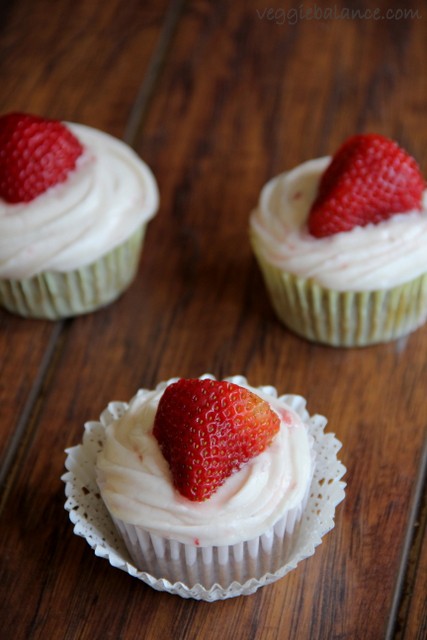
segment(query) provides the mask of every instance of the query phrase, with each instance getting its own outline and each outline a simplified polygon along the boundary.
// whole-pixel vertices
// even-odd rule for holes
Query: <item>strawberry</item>
[[[0,197],[9,203],[28,202],[32,200],[52,186],[65,181],[70,171],[75,168],[77,159],[82,153],[83,147],[71,131],[61,122],[23,113],[11,113],[0,117]]]
[[[271,442],[280,427],[280,419],[267,402],[249,390],[230,382],[207,379],[182,379],[168,386],[161,397],[155,417],[153,433],[170,468],[175,488],[185,497],[193,501],[202,501],[208,499],[225,481],[228,477],[241,468],[244,463],[261,453]]]
[[[425,184],[417,164],[414,159],[389,138],[376,134],[363,134],[350,137],[338,150],[321,178],[317,195],[309,213],[308,228],[312,235],[319,238],[350,230],[357,226],[365,226],[371,223],[377,224],[397,213],[404,213],[421,209],[422,194]]]

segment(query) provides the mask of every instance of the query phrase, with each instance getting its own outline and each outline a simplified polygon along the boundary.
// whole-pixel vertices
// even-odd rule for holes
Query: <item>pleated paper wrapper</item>
[[[338,347],[361,347],[395,340],[409,334],[421,326],[427,320],[427,274],[422,275],[407,283],[390,288],[370,291],[340,291],[327,288],[319,284],[312,278],[304,278],[282,270],[272,264],[265,258],[255,233],[251,232],[251,240],[255,255],[259,264],[272,305],[279,319],[291,330],[302,337],[311,341]]]
[[[43,272],[30,278],[19,280],[0,280],[0,305],[13,313],[26,317],[55,320],[85,314],[107,305],[117,299],[130,284],[136,275],[145,233],[146,225],[144,224],[125,241],[94,262],[80,268],[67,272]]]

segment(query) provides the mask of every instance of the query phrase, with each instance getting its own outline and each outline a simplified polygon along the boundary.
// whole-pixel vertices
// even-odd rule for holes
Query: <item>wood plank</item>
[[[25,434],[28,429],[28,420],[38,394],[43,376],[49,363],[49,356],[56,341],[58,329],[53,325],[13,317],[0,309],[0,420],[2,427],[0,431],[0,493],[15,455],[20,445],[25,439]]]
[[[2,80],[2,90],[0,94],[0,113],[18,110],[26,111],[64,120],[74,120],[100,128],[120,137],[124,135],[130,111],[137,98],[164,23],[168,2],[147,2],[142,8],[137,1],[127,2],[125,8],[119,3],[83,2],[39,3],[23,0],[0,10],[0,76]],[[28,420],[41,387],[49,360],[61,331],[61,323],[21,319],[0,309],[0,416],[2,427],[0,431],[0,487],[19,446],[26,443],[31,434],[25,432]]]
[[[143,5],[136,0],[123,3],[115,2],[103,3],[98,0],[90,2],[76,2],[65,0],[53,4],[47,0],[40,0],[36,3],[26,0],[20,0],[9,7],[3,7],[0,70],[3,88],[0,98],[0,111],[23,110],[63,120],[76,121],[105,130],[122,138],[130,110],[137,96],[162,29],[169,2],[150,0]]]
[[[331,152],[344,137],[358,130],[376,130],[400,139],[426,169],[424,114],[425,90],[417,80],[426,60],[426,21],[300,20],[293,24],[259,18],[257,3],[200,1],[187,4],[136,148],[157,174],[163,198],[159,215],[150,225],[137,281],[113,307],[66,324],[54,371],[40,401],[31,447],[22,458],[4,510],[0,543],[4,558],[0,579],[5,592],[2,604],[4,626],[23,638],[93,638],[102,633],[113,638],[297,638],[382,638],[386,632],[424,437],[427,327],[397,343],[358,350],[332,349],[307,343],[286,331],[274,318],[247,240],[247,220],[264,180],[306,159]],[[309,410],[328,415],[330,428],[343,442],[342,458],[347,467],[348,496],[337,512],[336,526],[313,556],[283,580],[249,597],[211,604],[188,601],[154,591],[95,557],[83,540],[74,537],[63,509],[63,448],[80,442],[83,421],[97,417],[110,399],[127,400],[139,386],[148,387],[172,375],[193,376],[208,370],[219,377],[243,372],[253,384],[273,383],[281,391],[307,395]]]
[[[426,483],[427,479],[427,441],[424,449],[422,474],[420,474],[418,486],[418,496],[419,508],[411,528],[408,532],[411,536],[405,573],[401,593],[401,597],[393,631],[393,636],[396,640],[405,639],[421,640],[427,636],[427,505]]]
[[[420,542],[420,556],[417,557],[417,564],[415,568],[414,582],[412,586],[412,591],[410,595],[410,605],[407,617],[404,621],[404,625],[400,629],[400,637],[409,640],[421,640],[427,636],[427,600],[426,596],[427,590],[427,540],[425,524],[424,518],[424,535]]]

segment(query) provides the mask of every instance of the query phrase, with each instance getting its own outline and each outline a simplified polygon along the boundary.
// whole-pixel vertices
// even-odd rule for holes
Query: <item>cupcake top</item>
[[[427,271],[427,191],[421,178],[416,174],[417,187],[415,197],[402,204],[401,212],[395,205],[392,215],[370,213],[359,220],[345,220],[332,231],[319,236],[313,234],[320,228],[313,223],[313,209],[317,205],[322,183],[336,156],[308,161],[270,181],[263,189],[258,206],[251,216],[251,228],[256,237],[257,248],[271,264],[282,270],[304,278],[312,278],[325,287],[341,291],[348,290],[366,291],[392,287],[407,282]],[[363,198],[351,190],[343,194],[328,194],[329,203],[343,198],[342,216],[352,216],[351,205],[355,202],[360,211],[366,203],[366,209],[372,205],[366,196],[366,191],[380,199],[375,183],[385,183],[384,177],[377,178],[366,170],[364,176],[359,175],[353,180],[360,185],[365,180],[367,185],[362,188]],[[328,215],[326,197],[316,213],[316,225],[319,218]],[[333,210],[331,215],[332,225],[336,223],[338,217]],[[383,138],[376,136],[384,146]],[[417,170],[411,167],[410,171],[415,174]],[[335,184],[340,181],[334,175]],[[397,197],[393,205],[400,202]],[[389,167],[394,168],[390,160]],[[374,201],[373,210],[377,207]]]
[[[29,201],[9,202],[0,198],[0,278],[9,279],[29,278],[45,270],[67,271],[82,267],[94,261],[123,242],[143,223],[153,217],[158,207],[158,189],[154,178],[149,168],[128,145],[105,133],[83,125],[67,123],[66,126],[81,144],[82,150],[66,179],[52,186]]]
[[[207,499],[197,500],[189,499],[176,488],[170,466],[153,431],[159,404],[165,390],[164,386],[152,391],[141,391],[132,399],[126,412],[123,416],[106,427],[105,444],[97,459],[97,478],[103,499],[112,516],[129,524],[140,526],[153,534],[202,547],[228,545],[257,537],[275,524],[287,511],[300,505],[307,494],[313,472],[313,465],[310,438],[305,424],[283,399],[275,397],[272,388],[252,389],[242,377],[238,384],[265,401],[277,421],[277,432],[263,451],[251,458],[229,476]]]

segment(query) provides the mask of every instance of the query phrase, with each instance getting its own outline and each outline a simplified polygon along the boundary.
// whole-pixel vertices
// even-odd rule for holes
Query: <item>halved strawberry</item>
[[[28,202],[32,200],[52,186],[65,181],[70,171],[75,168],[77,159],[83,152],[83,148],[80,142],[68,128],[61,122],[23,113],[11,113],[0,117],[0,197],[9,203]]]
[[[319,238],[350,230],[357,226],[365,226],[371,223],[377,224],[397,213],[404,213],[421,209],[422,193],[426,186],[416,161],[393,141],[379,134],[362,134],[353,136],[346,140],[338,150],[321,178],[316,199],[309,212],[308,225],[309,232],[314,236]]]
[[[265,400],[245,388],[230,382],[207,379],[181,379],[167,387],[160,400],[155,418],[153,433],[171,470],[174,485],[181,494],[192,501],[203,501],[210,497],[225,481],[228,477],[241,468],[243,464],[266,449],[280,428],[280,419]]]

